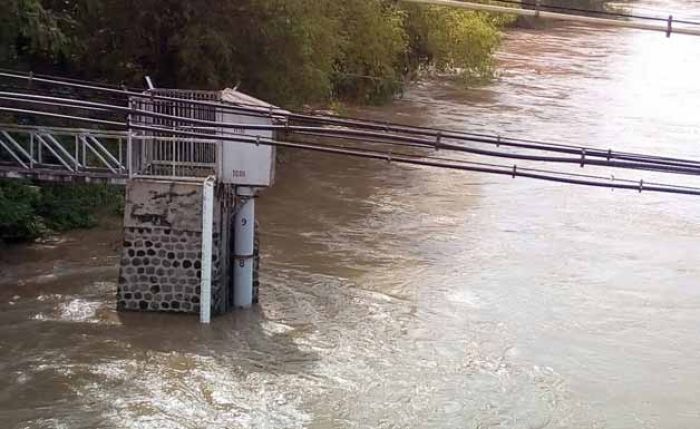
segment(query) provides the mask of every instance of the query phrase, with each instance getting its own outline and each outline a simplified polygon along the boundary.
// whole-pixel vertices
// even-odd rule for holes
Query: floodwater
[[[114,300],[120,239],[117,226],[68,234],[58,242],[11,248],[0,255],[0,428],[70,428],[87,427],[186,428],[695,428],[700,423],[700,198],[613,191],[308,154],[286,152],[279,166],[278,183],[259,200],[263,255],[261,305],[254,310],[218,317],[211,326],[201,327],[194,317],[146,314],[116,314]],[[499,57],[503,76],[487,88],[465,91],[450,83],[435,81],[418,84],[392,105],[353,113],[390,120],[630,150],[700,158],[700,38],[657,33],[562,26],[547,31],[519,30],[509,33]],[[700,20],[700,1],[641,2],[645,6]],[[649,177],[642,172],[630,172],[626,178]]]

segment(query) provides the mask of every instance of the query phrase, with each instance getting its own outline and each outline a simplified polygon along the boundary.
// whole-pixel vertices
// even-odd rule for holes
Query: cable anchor
[[[669,39],[672,32],[672,28],[673,16],[669,14],[668,21],[666,35],[667,39],[668,37]]]
[[[582,148],[581,158],[580,167],[582,168],[584,167],[586,154],[586,149],[584,148]]]
[[[513,180],[516,176],[517,172],[517,165],[513,165],[512,176]]]
[[[643,191],[644,181],[645,180],[641,179],[639,185],[639,193],[641,193]]]

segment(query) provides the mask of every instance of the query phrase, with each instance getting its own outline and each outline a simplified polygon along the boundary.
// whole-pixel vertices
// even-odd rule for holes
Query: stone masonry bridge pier
[[[274,146],[224,141],[220,137],[225,133],[269,139],[275,137],[270,129],[251,129],[246,126],[281,124],[285,119],[280,116],[246,116],[218,106],[245,104],[273,110],[273,106],[234,90],[212,91],[156,90],[147,91],[156,98],[133,97],[130,101],[131,108],[139,112],[152,112],[157,115],[130,115],[128,130],[112,131],[90,129],[35,127],[12,125],[0,126],[0,177],[60,182],[102,182],[125,185],[123,236],[117,295],[117,308],[126,311],[155,311],[199,314],[202,322],[208,323],[211,316],[241,307],[248,307],[257,301],[257,272],[258,266],[255,212],[255,199],[259,192],[274,182],[275,150]],[[212,125],[200,126],[188,118],[204,123],[241,124],[247,128],[218,128]],[[183,137],[183,131],[196,133],[197,137]]]

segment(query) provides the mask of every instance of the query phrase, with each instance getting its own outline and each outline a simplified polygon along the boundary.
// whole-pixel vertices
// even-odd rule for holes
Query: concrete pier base
[[[117,310],[182,312],[199,314],[200,308],[201,254],[202,234],[202,182],[164,182],[140,179],[131,181],[127,184],[124,217],[124,235],[117,295]],[[212,287],[211,314],[221,314],[229,309],[232,291],[229,272],[230,248],[230,222],[233,200],[232,187],[220,184],[215,193],[211,282]]]

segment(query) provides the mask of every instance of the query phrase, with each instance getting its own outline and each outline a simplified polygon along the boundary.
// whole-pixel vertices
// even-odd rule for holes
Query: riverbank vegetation
[[[405,81],[426,70],[450,71],[459,74],[466,81],[483,80],[493,73],[492,56],[500,40],[500,29],[507,19],[484,13],[404,3],[391,0],[160,0],[6,0],[0,3],[0,66],[143,86],[143,77],[149,74],[160,87],[215,89],[239,84],[244,91],[287,107],[341,100],[365,103],[386,101],[400,91]]]
[[[120,213],[123,205],[122,191],[112,186],[83,184],[58,184],[35,186],[29,183],[16,181],[2,181],[0,185],[0,243],[31,240],[49,234],[77,228],[83,228],[95,226],[100,215],[113,216]]]

